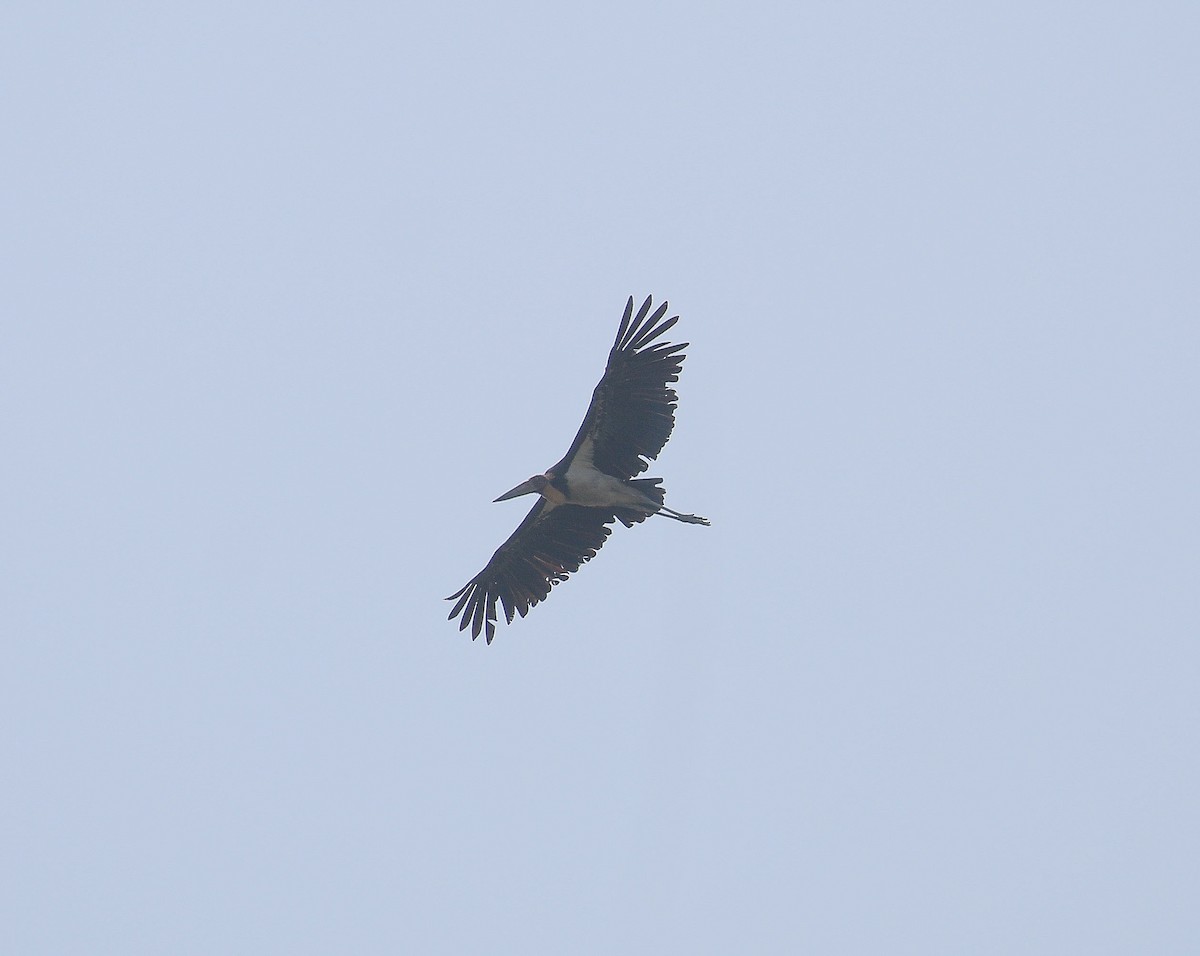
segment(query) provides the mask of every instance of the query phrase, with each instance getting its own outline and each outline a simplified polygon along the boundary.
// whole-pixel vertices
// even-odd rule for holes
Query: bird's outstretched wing
[[[486,567],[461,589],[446,599],[457,601],[447,619],[461,616],[459,631],[472,627],[472,641],[486,629],[486,640],[489,645],[494,637],[497,618],[496,605],[498,600],[503,606],[507,622],[511,624],[516,613],[524,618],[530,608],[546,598],[553,586],[565,580],[598,552],[611,532],[608,526],[619,519],[627,528],[648,518],[647,512],[623,508],[613,510],[572,505],[550,506],[545,499],[539,499],[512,535],[494,554]],[[639,479],[633,483],[651,499],[661,502],[664,494],[660,479]]]
[[[569,505],[551,506],[540,498],[518,528],[494,554],[487,566],[460,590],[446,599],[457,601],[448,617],[452,620],[461,614],[460,631],[471,626],[473,641],[486,628],[486,643],[492,643],[495,631],[497,600],[501,601],[508,624],[517,613],[524,617],[530,608],[548,596],[552,586],[564,580],[598,552],[611,532],[607,526],[618,517],[613,511]]]
[[[570,449],[556,470],[563,468],[580,453],[602,472],[624,479],[630,479],[646,470],[667,442],[673,429],[677,395],[670,383],[677,383],[685,356],[682,351],[689,343],[654,342],[678,322],[678,316],[663,320],[669,305],[664,301],[654,312],[650,312],[652,297],[648,297],[634,316],[634,300],[630,296],[603,376],[594,391],[591,404]]]

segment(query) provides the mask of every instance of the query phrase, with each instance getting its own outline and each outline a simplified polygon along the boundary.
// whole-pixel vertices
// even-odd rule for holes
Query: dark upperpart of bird
[[[677,394],[670,384],[678,381],[687,345],[658,341],[678,320],[678,315],[664,320],[668,303],[664,302],[652,313],[650,296],[634,315],[634,300],[630,296],[605,370],[583,421],[565,457],[542,474],[535,475],[496,498],[497,502],[533,493],[540,497],[517,529],[495,553],[485,568],[448,599],[456,602],[448,618],[460,617],[460,631],[470,627],[473,640],[484,632],[489,645],[494,638],[498,601],[509,624],[548,596],[550,590],[598,553],[616,520],[629,528],[655,514],[689,524],[709,525],[708,519],[667,508],[662,479],[638,477],[661,452],[673,431]]]

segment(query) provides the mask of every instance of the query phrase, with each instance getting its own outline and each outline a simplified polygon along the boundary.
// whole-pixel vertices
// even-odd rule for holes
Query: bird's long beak
[[[536,493],[538,489],[533,480],[529,479],[520,484],[497,498],[493,501],[498,502],[510,499],[531,493]]]

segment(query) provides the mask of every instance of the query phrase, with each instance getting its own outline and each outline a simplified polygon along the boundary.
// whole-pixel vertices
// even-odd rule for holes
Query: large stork
[[[678,395],[669,383],[678,382],[687,344],[653,343],[679,321],[677,316],[662,321],[668,307],[665,301],[652,313],[650,296],[634,316],[634,300],[630,296],[604,372],[582,424],[564,458],[541,475],[535,475],[494,500],[501,501],[531,493],[541,496],[516,530],[494,554],[484,569],[448,599],[456,601],[448,619],[461,616],[460,631],[471,627],[473,641],[485,629],[487,644],[494,640],[497,601],[501,601],[508,624],[548,596],[552,588],[597,554],[611,532],[608,526],[618,519],[628,528],[656,513],[685,523],[709,525],[707,518],[677,512],[665,506],[662,479],[634,477],[646,470],[670,438]]]

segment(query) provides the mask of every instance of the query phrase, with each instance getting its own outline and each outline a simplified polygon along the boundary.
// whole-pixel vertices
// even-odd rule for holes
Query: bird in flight
[[[678,322],[678,316],[663,320],[668,307],[665,301],[652,313],[650,296],[634,314],[634,300],[630,296],[605,370],[580,428],[562,461],[495,498],[497,502],[536,492],[540,498],[508,540],[498,548],[484,569],[447,600],[456,601],[447,619],[461,617],[459,631],[471,627],[472,641],[485,631],[488,645],[494,640],[498,600],[509,623],[549,596],[550,590],[595,556],[611,532],[609,525],[618,520],[628,528],[655,514],[690,524],[709,525],[708,519],[666,508],[661,478],[638,478],[666,445],[673,429],[677,395],[670,384],[678,381],[688,343],[655,342]]]

